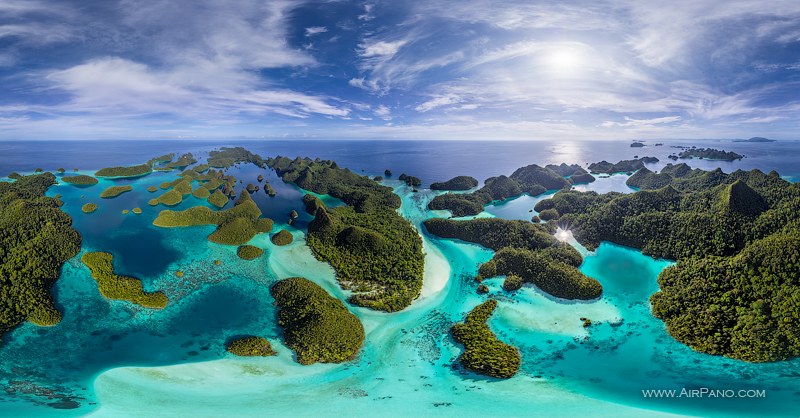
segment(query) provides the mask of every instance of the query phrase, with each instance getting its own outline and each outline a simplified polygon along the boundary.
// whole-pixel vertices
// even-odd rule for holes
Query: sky
[[[239,0],[1,0],[0,5],[0,140],[31,139],[293,138],[438,139],[596,139],[743,138],[763,136],[779,139],[800,139],[800,0],[671,0],[515,1],[493,0],[347,1]]]

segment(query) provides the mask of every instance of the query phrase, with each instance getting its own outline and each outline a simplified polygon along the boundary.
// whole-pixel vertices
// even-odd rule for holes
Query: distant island
[[[732,142],[746,142],[761,143],[772,142],[776,142],[776,140],[770,139],[763,137],[752,137],[748,139],[736,139]]]
[[[721,150],[710,148],[694,148],[683,151],[678,154],[678,158],[684,159],[695,158],[724,161],[732,161],[744,158],[744,156],[734,152]]]
[[[645,164],[651,164],[659,162],[659,159],[655,157],[642,157],[642,158],[631,160],[623,160],[613,164],[604,160],[599,162],[590,164],[588,167],[591,173],[599,173],[610,174],[626,172],[633,172],[643,168]]]
[[[630,144],[630,147],[638,148],[639,147],[645,147],[645,144],[644,144],[640,142],[634,142]]]

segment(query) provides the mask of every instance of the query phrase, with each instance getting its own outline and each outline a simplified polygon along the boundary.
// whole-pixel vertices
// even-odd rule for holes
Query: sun
[[[584,55],[580,49],[570,46],[559,46],[545,53],[543,57],[543,63],[546,69],[556,74],[568,74],[576,72],[585,65]]]

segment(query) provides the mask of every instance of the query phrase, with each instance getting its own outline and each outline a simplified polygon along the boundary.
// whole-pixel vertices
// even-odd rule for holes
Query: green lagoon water
[[[83,237],[82,253],[66,263],[54,291],[65,320],[50,329],[26,324],[14,331],[0,348],[0,416],[182,416],[205,417],[234,416],[504,416],[797,416],[800,410],[800,361],[754,364],[697,353],[670,338],[662,322],[650,315],[649,296],[657,290],[656,277],[671,262],[649,258],[634,250],[607,243],[587,255],[580,270],[604,284],[604,296],[598,300],[583,302],[558,301],[527,285],[513,295],[502,291],[500,279],[487,280],[490,295],[478,295],[473,278],[480,264],[490,259],[493,252],[472,244],[433,237],[420,225],[425,219],[442,214],[429,212],[425,206],[438,192],[423,190],[416,194],[398,182],[386,181],[404,201],[399,212],[421,230],[426,254],[426,270],[422,296],[403,312],[388,314],[350,306],[368,331],[365,344],[356,360],[343,364],[302,366],[294,362],[292,352],[282,345],[269,285],[280,279],[295,276],[308,277],[342,300],[348,295],[337,285],[333,270],[313,257],[303,238],[310,217],[302,209],[302,191],[255,167],[244,165],[231,171],[246,184],[262,172],[279,194],[271,199],[262,190],[252,195],[266,216],[294,235],[295,241],[286,247],[273,246],[265,233],[250,242],[266,250],[265,256],[251,262],[236,258],[235,248],[209,243],[205,238],[214,227],[163,229],[150,225],[161,208],[150,208],[147,187],[175,178],[176,173],[156,173],[133,180],[104,180],[88,189],[65,185],[51,187],[49,195],[60,194]],[[489,325],[502,340],[519,347],[523,359],[519,374],[507,380],[485,378],[459,369],[456,360],[462,349],[448,336],[449,327],[489,296],[500,301]],[[164,289],[172,303],[158,312],[102,298],[87,269],[79,261],[83,251],[112,251],[116,271],[142,279],[146,290]],[[279,354],[275,357],[238,359],[224,352],[225,339],[246,333],[267,336]],[[766,390],[766,398],[645,398],[643,389],[680,389]],[[530,220],[535,202],[548,196],[524,197],[488,206],[482,215]],[[624,176],[612,176],[582,188],[601,191],[624,191]],[[134,191],[109,200],[98,198],[105,186],[133,184]],[[83,215],[79,207],[90,200],[101,206],[94,214]],[[294,226],[285,224],[292,208],[302,214]],[[199,203],[191,196],[174,209],[183,209]],[[145,210],[142,215],[120,213],[137,206]],[[583,328],[583,317],[593,320],[591,327]]]

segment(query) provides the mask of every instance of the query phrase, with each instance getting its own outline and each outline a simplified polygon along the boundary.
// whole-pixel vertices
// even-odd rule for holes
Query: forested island
[[[232,245],[241,245],[246,243],[257,234],[269,232],[272,228],[274,222],[268,218],[261,218],[261,211],[247,192],[243,190],[240,194],[236,204],[231,208],[219,211],[213,211],[205,206],[197,206],[181,211],[163,210],[153,222],[153,225],[161,227],[184,227],[202,225],[216,225],[217,229],[208,236],[209,241],[221,244]]]
[[[647,164],[659,162],[659,159],[654,157],[642,157],[642,158],[631,160],[623,160],[613,164],[604,160],[600,162],[590,164],[589,167],[590,172],[595,173],[613,174],[616,173],[628,173],[636,171],[642,168]]]
[[[123,186],[112,186],[104,190],[99,197],[108,199],[109,198],[113,198],[118,196],[124,193],[132,191],[133,187],[129,185]]]
[[[693,148],[683,151],[678,154],[678,158],[683,159],[696,158],[712,160],[727,161],[732,161],[744,158],[744,156],[730,151],[726,151],[710,148]]]
[[[469,176],[456,176],[444,182],[437,182],[431,183],[430,188],[433,190],[450,190],[461,191],[468,190],[477,186],[479,181],[473,177]]]
[[[497,305],[497,300],[491,299],[475,307],[467,316],[464,323],[456,324],[450,329],[454,339],[465,347],[465,351],[458,358],[459,363],[471,371],[497,378],[509,378],[516,374],[521,362],[521,357],[518,349],[499,340],[488,326],[487,322]]]
[[[90,252],[83,255],[81,260],[89,269],[93,278],[96,280],[100,292],[105,298],[117,300],[124,300],[148,308],[155,308],[160,309],[165,307],[168,302],[167,296],[162,292],[145,292],[142,287],[141,281],[135,278],[118,275],[114,273],[112,262],[113,258],[112,254],[105,252]]]
[[[748,139],[737,139],[732,142],[745,142],[758,143],[762,143],[775,142],[776,140],[763,137],[752,137]]]
[[[352,359],[358,353],[365,338],[364,328],[358,318],[350,312],[340,300],[330,295],[318,285],[304,278],[295,277],[282,280],[273,285],[270,290],[278,306],[278,323],[283,329],[283,337],[285,344],[295,352],[298,363],[305,365],[316,363],[338,363]]]
[[[516,290],[524,283],[531,283],[550,295],[561,298],[587,300],[598,298],[602,295],[602,287],[599,282],[584,275],[577,269],[583,261],[578,251],[566,244],[558,242],[542,225],[518,220],[508,220],[496,218],[483,218],[460,221],[435,218],[425,221],[425,226],[430,233],[445,238],[455,238],[478,244],[496,251],[492,259],[480,266],[478,280],[499,276],[506,276],[508,290]],[[511,284],[517,280],[519,284]]]
[[[102,177],[121,178],[138,177],[152,173],[152,168],[150,164],[142,164],[140,165],[125,167],[120,166],[104,168],[99,170],[95,173],[95,176]]]
[[[794,262],[800,246],[800,184],[786,182],[775,172],[766,174],[758,170],[725,173],[720,170],[706,171],[680,164],[667,166],[658,174],[640,171],[629,180],[644,190],[628,195],[613,193],[603,194],[562,191],[536,205],[536,211],[552,210],[556,216],[550,223],[570,226],[575,238],[591,250],[604,240],[640,249],[646,254],[679,261],[659,275],[660,291],[652,296],[653,313],[667,324],[668,331],[677,339],[697,350],[749,361],[776,361],[800,355],[800,315],[795,301],[800,300],[800,264]]]
[[[59,179],[66,183],[78,186],[84,186],[86,187],[94,185],[98,183],[98,181],[96,178],[86,175],[78,175],[74,176],[64,176]]]
[[[257,356],[265,357],[269,356],[273,356],[277,354],[272,348],[271,344],[266,338],[254,336],[248,336],[235,339],[227,343],[226,350],[232,354],[239,356],[244,356],[248,357]]]
[[[55,176],[49,172],[37,175],[19,176],[12,182],[0,182],[0,343],[4,334],[12,330],[26,320],[41,326],[51,326],[60,322],[62,317],[54,302],[51,288],[58,278],[62,264],[80,252],[81,236],[72,226],[72,218],[61,210],[58,199],[45,196],[45,192],[57,182]]]
[[[395,210],[400,207],[400,199],[389,187],[383,186],[371,179],[341,168],[334,161],[293,158],[280,157],[267,159],[267,165],[276,171],[284,181],[318,194],[328,194],[341,200],[348,205],[329,209],[318,198],[304,198],[307,212],[314,214],[314,219],[308,226],[307,243],[317,258],[331,264],[342,287],[354,291],[349,301],[356,305],[391,312],[402,310],[418,297],[421,289],[424,264],[421,239],[414,227]]]
[[[482,211],[485,206],[493,201],[502,200],[527,193],[533,197],[544,193],[549,190],[556,190],[570,187],[573,183],[570,177],[565,177],[553,169],[539,166],[534,164],[517,169],[511,176],[504,176],[492,177],[485,180],[485,185],[475,192],[459,194],[450,193],[437,196],[429,203],[428,208],[434,210],[449,210],[456,217],[476,215]],[[582,175],[587,173],[579,167],[571,175]]]

